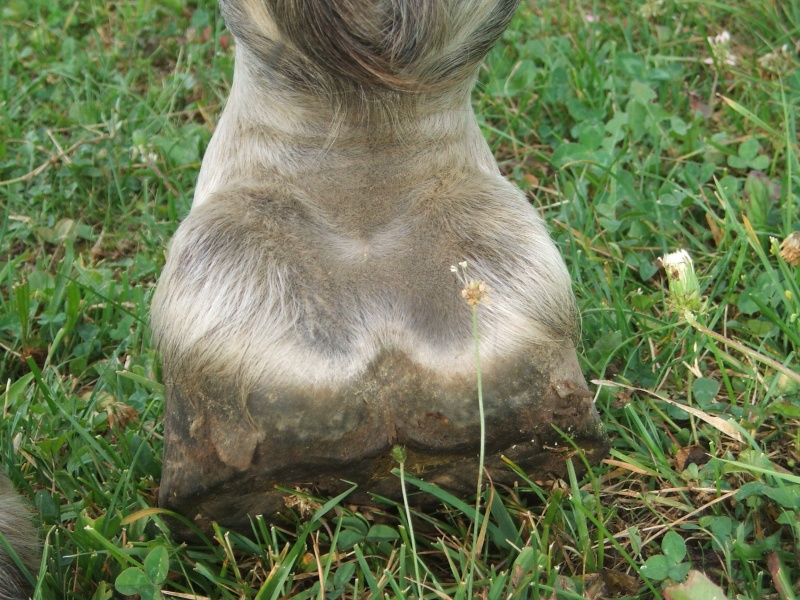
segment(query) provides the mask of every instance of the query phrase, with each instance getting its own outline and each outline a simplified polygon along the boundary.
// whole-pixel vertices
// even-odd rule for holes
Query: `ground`
[[[400,505],[369,512],[353,510],[346,499],[318,499],[297,492],[297,519],[277,528],[254,522],[255,541],[224,531],[194,547],[176,544],[155,503],[160,471],[163,389],[147,326],[148,305],[169,238],[188,209],[197,169],[230,84],[233,44],[212,2],[8,1],[0,14],[0,256],[0,380],[4,384],[0,460],[12,481],[35,505],[46,547],[36,597],[111,598],[113,593],[218,598],[330,597],[643,598],[712,597],[700,570],[730,598],[796,598],[800,576],[800,380],[798,373],[800,278],[798,274],[798,137],[800,0],[593,2],[524,2],[512,25],[481,71],[474,102],[484,131],[505,173],[525,190],[546,218],[572,272],[584,322],[580,354],[613,446],[609,459],[583,476],[533,482],[522,472],[512,489],[485,484],[480,511],[402,473],[408,493],[426,490],[440,496],[441,510],[415,517]],[[657,258],[681,248],[692,257],[699,284],[695,297],[677,296]]]

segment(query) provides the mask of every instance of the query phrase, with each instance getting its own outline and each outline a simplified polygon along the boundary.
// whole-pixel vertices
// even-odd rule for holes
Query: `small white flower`
[[[664,11],[664,0],[646,0],[639,10],[641,16],[647,19],[653,19],[662,15]]]
[[[797,267],[800,263],[800,232],[794,231],[785,238],[781,244],[780,249],[780,256],[792,266]]]
[[[788,44],[784,44],[782,47],[761,57],[757,61],[758,65],[763,69],[769,72],[774,73],[779,75],[787,73],[792,69],[794,65],[791,52],[790,53]]]
[[[728,31],[725,30],[713,38],[709,37],[708,39],[710,44],[715,45],[729,45],[731,37]]]
[[[731,37],[728,31],[724,30],[719,34],[713,37],[709,36],[707,40],[712,52],[712,56],[704,59],[704,63],[709,64],[724,64],[730,66],[736,66],[738,58],[732,52],[730,47]]]
[[[158,161],[159,157],[157,153],[153,152],[148,148],[144,146],[140,145],[135,145],[130,148],[131,156],[134,161],[138,158],[141,158],[143,162],[148,163],[154,163]]]

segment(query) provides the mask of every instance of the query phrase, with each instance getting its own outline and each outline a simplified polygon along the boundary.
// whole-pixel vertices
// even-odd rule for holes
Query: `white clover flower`
[[[640,7],[639,11],[640,15],[646,19],[653,19],[662,15],[664,11],[664,0],[648,0]]]
[[[796,267],[796,266],[800,265],[800,231],[794,231],[787,236],[780,245],[780,256],[792,266]]]
[[[787,73],[793,68],[793,64],[792,53],[790,52],[788,44],[785,44],[773,52],[768,53],[764,55],[757,60],[758,66],[767,71],[779,75]]]
[[[709,64],[722,64],[730,66],[735,66],[738,60],[731,50],[730,46],[731,38],[729,31],[725,30],[713,37],[709,36],[707,40],[712,52],[712,56],[704,59],[704,63]]]
[[[140,158],[143,162],[149,164],[154,163],[159,160],[159,155],[149,147],[144,145],[134,145],[130,147],[131,158],[135,161]]]
[[[712,39],[711,37],[707,38],[712,45],[729,45],[731,37],[727,30],[723,30],[723,31]]]

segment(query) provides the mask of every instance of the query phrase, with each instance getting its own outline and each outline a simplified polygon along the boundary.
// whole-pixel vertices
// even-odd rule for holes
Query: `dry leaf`
[[[703,411],[690,406],[679,403],[668,398],[662,395],[652,391],[607,380],[593,380],[592,384],[609,387],[617,387],[633,391],[637,391],[648,394],[657,399],[677,407],[685,411],[715,428],[725,435],[739,442],[743,442],[744,440],[741,434],[735,426],[723,418],[713,416]]]

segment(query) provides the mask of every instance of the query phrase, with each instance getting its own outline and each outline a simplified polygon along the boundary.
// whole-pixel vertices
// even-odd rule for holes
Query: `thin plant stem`
[[[467,579],[468,597],[471,598],[474,578],[475,566],[477,561],[479,520],[482,488],[482,482],[485,458],[485,440],[486,440],[484,407],[482,389],[482,377],[481,373],[478,328],[478,307],[476,303],[472,308],[472,317],[477,383],[480,430],[479,463],[475,509],[475,517],[473,525],[472,551],[470,560],[469,575]]]
[[[402,498],[408,526],[408,533],[412,548],[413,561],[415,577],[415,584],[418,600],[423,598],[419,566],[419,560],[416,546],[416,542],[411,517],[411,513],[408,500],[405,482],[405,473],[404,469],[405,461],[405,451],[403,454],[403,460],[399,461],[399,465],[401,486]]]
[[[747,347],[747,346],[711,330],[699,323],[692,313],[686,311],[683,315],[684,319],[693,327],[702,333],[728,346],[736,349],[746,355],[771,367],[796,382],[800,384],[800,375],[796,372],[775,360]]]

